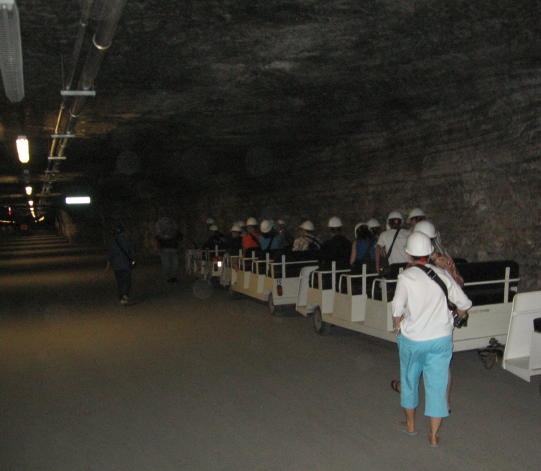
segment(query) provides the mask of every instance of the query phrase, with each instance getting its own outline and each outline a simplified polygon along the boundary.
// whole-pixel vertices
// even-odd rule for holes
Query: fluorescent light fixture
[[[31,208],[34,204],[34,201],[32,200],[28,200],[28,204]]]
[[[32,186],[26,186],[25,189],[26,195],[30,196],[31,195],[33,190]]]
[[[21,40],[19,14],[15,0],[0,0],[0,70],[5,91],[7,98],[12,102],[20,102],[24,96],[24,88],[23,65]]]
[[[16,143],[18,155],[20,162],[24,164],[28,163],[30,159],[29,150],[29,144],[28,140],[25,135],[24,137],[23,135],[17,137]]]
[[[44,215],[43,217],[42,215],[38,220],[38,222],[43,222],[45,219]]]
[[[65,200],[66,204],[70,205],[81,204],[90,204],[91,200],[92,199],[88,196],[74,196],[70,197],[66,197]]]

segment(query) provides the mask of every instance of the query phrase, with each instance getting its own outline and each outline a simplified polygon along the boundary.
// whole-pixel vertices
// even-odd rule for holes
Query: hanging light
[[[25,189],[26,195],[30,196],[31,195],[33,190],[32,186],[26,186]]]
[[[0,70],[5,91],[7,98],[12,102],[20,102],[24,97],[24,88],[23,65],[20,26],[18,9],[15,0],[0,0]]]
[[[16,143],[18,155],[20,162],[24,164],[28,163],[30,159],[29,150],[29,144],[28,140],[26,136],[21,135],[17,137]]]

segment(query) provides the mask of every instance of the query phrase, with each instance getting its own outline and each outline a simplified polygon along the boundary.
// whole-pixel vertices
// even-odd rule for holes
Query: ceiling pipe
[[[102,61],[106,52],[111,46],[120,18],[127,0],[112,0],[104,2],[102,14],[103,19],[96,32],[92,40],[92,45],[88,54],[79,79],[78,86],[78,90],[87,91],[92,89]],[[70,108],[68,121],[64,133],[69,134],[73,132],[79,117],[82,108],[86,100],[87,96],[79,96],[74,99]],[[63,137],[60,141],[58,156],[62,156],[69,139]]]
[[[92,44],[82,68],[77,86],[77,91],[91,91],[105,53],[110,47],[127,0],[102,0],[102,10],[100,16],[101,20],[92,39]],[[61,106],[54,133],[66,135],[73,134],[76,125],[82,108],[86,100],[86,96],[82,95],[73,98],[67,112],[68,116],[62,119],[66,109],[65,101]],[[55,178],[55,174],[59,172],[60,166],[60,160],[48,160],[45,176],[46,180],[43,186],[42,195],[50,193]],[[62,157],[70,138],[65,137],[53,138],[49,156]],[[88,17],[94,0],[88,0],[83,7],[83,15],[88,13]],[[79,57],[80,49],[78,42],[83,42],[78,36],[74,50],[74,57]],[[69,85],[71,88],[74,77],[70,73]],[[81,20],[81,24],[85,23],[84,29],[85,31],[87,18]],[[81,25],[78,33],[84,35],[84,31],[81,33]],[[67,121],[63,127],[62,121]],[[75,62],[72,67],[77,67]]]
[[[67,81],[63,86],[66,91],[71,89],[79,61],[81,50],[92,8],[94,0],[84,0],[81,13],[76,40],[73,51],[70,72]],[[59,111],[55,127],[54,134],[58,134],[66,106],[66,100],[63,96]],[[54,156],[57,139],[52,139],[49,156]]]

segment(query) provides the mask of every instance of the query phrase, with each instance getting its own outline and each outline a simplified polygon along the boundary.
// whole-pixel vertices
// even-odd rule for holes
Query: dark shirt
[[[120,234],[111,241],[108,251],[108,259],[113,270],[130,270],[130,259],[135,260],[135,247],[132,241],[122,234]]]
[[[219,250],[223,249],[225,245],[225,240],[223,234],[222,234],[218,232],[214,234],[204,243],[203,248],[204,249],[214,250],[216,246],[217,246]]]
[[[242,250],[242,239],[243,238],[239,237],[234,238],[230,236],[226,238],[226,246],[227,252],[231,255],[238,255],[240,250]]]
[[[178,247],[179,241],[183,238],[182,234],[178,233],[173,237],[169,238],[164,238],[159,236],[156,236],[156,240],[160,249],[177,249]]]
[[[349,267],[349,261],[351,250],[351,243],[347,238],[340,234],[336,234],[330,239],[323,243],[319,256],[320,260],[320,266],[324,269],[330,269],[332,261],[336,261],[336,268],[341,269]]]

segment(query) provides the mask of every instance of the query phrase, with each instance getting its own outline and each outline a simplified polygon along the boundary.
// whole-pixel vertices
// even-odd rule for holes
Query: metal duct
[[[106,50],[110,47],[120,18],[127,0],[101,0],[98,4],[101,8],[101,12],[97,15],[99,22],[97,29],[92,41],[92,45],[84,63],[77,86],[77,91],[87,91],[92,89],[93,85]],[[55,134],[73,134],[81,110],[86,100],[86,96],[75,96],[68,107],[63,100],[55,128]],[[73,54],[74,60],[72,67],[76,68],[79,55],[79,49],[86,30],[86,23],[92,10],[93,0],[86,0],[83,6],[81,23]],[[56,175],[60,170],[60,160],[49,160],[45,173],[46,181],[43,186],[42,195],[50,194]],[[69,139],[64,137],[53,138],[49,156],[59,158],[63,156]],[[72,86],[73,77],[71,73],[67,85]],[[62,116],[67,108],[68,112],[66,119]]]
[[[103,3],[100,23],[92,40],[92,46],[86,58],[78,83],[78,90],[86,91],[91,90],[98,72],[105,53],[111,45],[115,33],[124,7],[127,0],[111,0]],[[86,100],[86,96],[81,96],[74,99],[70,108],[68,121],[65,129],[65,133],[72,133],[74,129],[82,108]],[[63,155],[68,139],[63,138],[60,143],[57,155]]]
[[[78,64],[82,45],[86,32],[86,30],[91,13],[94,0],[84,0],[82,7],[77,36],[72,55],[72,60],[70,66],[70,70],[67,81],[64,85],[65,90],[71,90]],[[66,106],[66,99],[63,99],[60,106],[55,127],[54,133],[58,134],[64,117],[64,113]],[[50,148],[49,155],[54,157],[57,140],[53,138]]]
[[[22,51],[18,9],[14,0],[0,0],[0,68],[6,95],[11,102],[20,102],[24,97],[24,89],[23,66]]]

